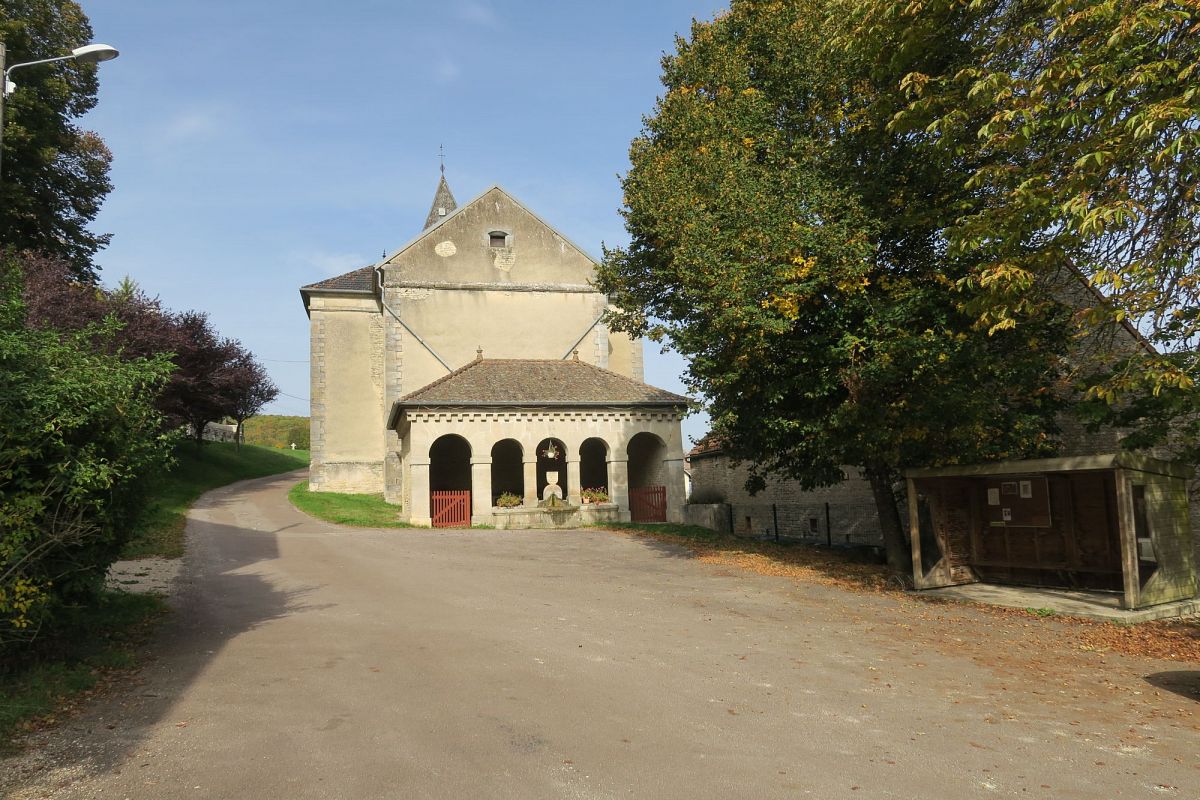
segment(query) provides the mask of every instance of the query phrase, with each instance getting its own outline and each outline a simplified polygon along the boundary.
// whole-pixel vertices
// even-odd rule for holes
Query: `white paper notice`
[[[1019,483],[1019,496],[1024,499],[1028,499],[1032,498],[1032,482],[1029,480],[1021,480]]]
[[[987,492],[987,501],[989,506],[1000,506],[1000,492],[999,488],[989,488]]]

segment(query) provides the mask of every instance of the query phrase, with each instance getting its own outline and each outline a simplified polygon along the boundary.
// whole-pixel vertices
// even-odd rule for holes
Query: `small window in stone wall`
[[[491,231],[489,234],[489,246],[495,248],[502,248],[507,246],[508,240],[508,234],[503,231]]]

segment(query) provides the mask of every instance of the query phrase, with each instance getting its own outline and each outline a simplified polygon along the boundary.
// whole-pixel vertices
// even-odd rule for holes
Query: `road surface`
[[[1054,621],[997,618],[965,607],[932,605],[893,595],[870,595],[706,565],[667,545],[603,531],[356,530],[315,521],[290,507],[285,494],[301,473],[240,483],[205,495],[189,516],[187,556],[172,601],[177,610],[151,646],[155,654],[130,688],[109,694],[0,765],[0,792],[14,798],[633,798],[1099,798],[1200,796],[1200,721],[1196,699],[1161,687],[1199,676],[1194,666],[1071,649]]]

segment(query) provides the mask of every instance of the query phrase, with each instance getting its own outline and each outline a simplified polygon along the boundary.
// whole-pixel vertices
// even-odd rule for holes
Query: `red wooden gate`
[[[431,496],[432,526],[445,528],[450,527],[469,527],[471,520],[471,491],[432,491]]]
[[[631,519],[634,522],[666,522],[666,486],[651,486],[629,490]]]

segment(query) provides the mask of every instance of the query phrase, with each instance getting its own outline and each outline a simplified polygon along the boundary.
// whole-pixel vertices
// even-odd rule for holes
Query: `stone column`
[[[608,469],[610,501],[618,505],[620,521],[630,521],[629,495],[628,458],[608,459]]]
[[[524,506],[531,508],[536,507],[539,499],[537,496],[537,463],[536,459],[530,460],[527,457],[523,462],[524,490]]]
[[[677,523],[683,522],[683,505],[685,501],[684,468],[684,462],[682,458],[664,460],[663,469],[666,486],[666,516],[668,522]]]
[[[471,457],[472,499],[472,524],[492,524],[492,512],[491,457]]]
[[[566,473],[565,499],[569,503],[576,506],[581,505],[581,488],[580,461],[578,457],[573,460],[569,458],[565,461]]]
[[[408,510],[408,520],[411,524],[419,526],[431,526],[430,497],[430,464],[427,458],[423,461],[409,463],[410,506]]]

